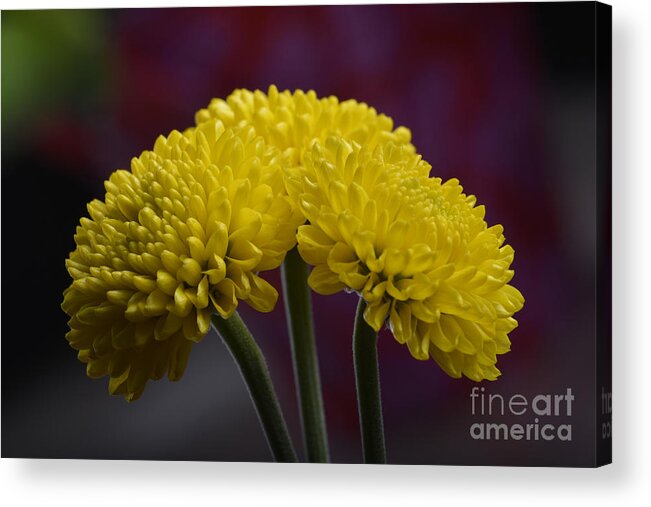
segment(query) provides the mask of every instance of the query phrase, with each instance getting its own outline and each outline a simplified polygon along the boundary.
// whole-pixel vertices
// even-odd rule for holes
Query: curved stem
[[[282,267],[282,278],[286,315],[289,331],[297,393],[300,409],[304,440],[308,461],[324,463],[329,461],[327,434],[314,333],[310,290],[307,284],[308,268],[299,255],[297,249],[292,249],[287,255]]]
[[[377,353],[377,334],[364,320],[365,301],[361,297],[357,309],[353,338],[353,350],[357,393],[360,425],[363,447],[364,463],[382,464],[386,463],[386,455],[383,422]]]
[[[212,318],[212,323],[230,351],[238,366],[246,384],[260,420],[275,461],[282,462],[297,462],[297,457],[271,381],[268,368],[262,352],[237,312],[228,319],[224,319],[215,313]]]

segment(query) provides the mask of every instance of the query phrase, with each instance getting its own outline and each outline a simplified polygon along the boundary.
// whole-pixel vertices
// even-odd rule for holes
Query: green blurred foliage
[[[106,11],[90,10],[39,10],[33,11],[3,11],[1,20],[2,120],[3,138],[15,128],[19,129],[43,112],[57,111],[65,108],[79,109],[96,99],[102,88],[106,71]]]

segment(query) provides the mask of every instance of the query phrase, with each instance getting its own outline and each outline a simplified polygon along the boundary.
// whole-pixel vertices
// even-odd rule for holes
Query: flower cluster
[[[296,242],[303,259],[314,266],[308,282],[315,291],[327,295],[343,290],[356,291],[367,303],[365,319],[377,332],[387,321],[397,341],[406,344],[415,359],[433,358],[449,375],[480,380],[497,378],[496,356],[510,350],[508,334],[518,325],[512,316],[522,308],[524,299],[510,283],[514,250],[504,242],[502,226],[488,227],[476,198],[464,194],[458,180],[443,181],[429,176],[431,167],[416,154],[410,131],[363,103],[318,97],[313,91],[280,92],[272,85],[267,92],[236,90],[226,100],[216,99],[195,115],[196,126],[158,139],[153,149],[132,160],[130,171],[117,170],[106,183],[106,197],[88,204],[89,218],[82,218],[75,237],[76,248],[65,263],[73,281],[64,294],[63,309],[70,317],[67,338],[92,377],[110,376],[109,391],[133,400],[140,396],[148,379],[181,378],[193,343],[206,336],[213,311],[228,319],[242,300],[263,313],[274,308],[278,294],[258,273],[278,267]]]
[[[309,279],[312,288],[322,294],[331,294],[344,289],[357,292],[367,303],[364,320],[377,332],[387,320],[396,339],[406,344],[414,357],[422,360],[431,357],[452,377],[466,376],[476,381],[497,378],[496,355],[509,351],[508,333],[518,325],[512,315],[522,308],[524,300],[518,290],[508,284],[514,273],[509,269],[514,257],[514,248],[504,244],[503,226],[488,227],[484,219],[484,206],[476,206],[475,196],[465,196],[457,180],[442,181],[428,176],[431,167],[407,148],[388,144],[370,149],[334,136],[322,144],[317,142],[305,153],[301,165],[288,171],[287,184],[290,196],[300,207],[309,223],[298,229],[298,248],[303,258],[314,267]]]
[[[65,292],[62,307],[70,317],[67,339],[87,368],[89,377],[110,376],[109,391],[133,400],[140,396],[148,379],[158,379],[167,373],[171,380],[178,380],[183,372],[193,343],[202,339],[209,329],[211,314],[216,311],[225,318],[232,315],[241,299],[260,311],[271,311],[277,299],[277,291],[256,273],[278,267],[294,244],[296,227],[305,220],[297,213],[285,194],[279,151],[269,146],[249,127],[227,130],[221,122],[213,119],[183,133],[177,131],[158,139],[153,149],[132,160],[131,171],[117,170],[105,184],[107,192],[104,201],[95,200],[87,206],[91,218],[82,218],[75,237],[76,247],[65,264],[74,282]]]

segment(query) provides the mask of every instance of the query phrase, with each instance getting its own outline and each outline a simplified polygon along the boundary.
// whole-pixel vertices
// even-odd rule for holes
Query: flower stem
[[[262,352],[237,312],[225,320],[215,313],[212,318],[212,323],[230,351],[238,366],[249,391],[275,461],[280,462],[297,462],[297,457],[271,381],[268,368]]]
[[[296,249],[292,249],[287,255],[282,267],[282,277],[286,314],[288,324],[297,392],[303,429],[304,442],[309,462],[324,463],[329,461],[327,432],[326,427],[312,317],[311,295],[307,284],[308,269]]]
[[[353,350],[359,415],[363,449],[364,463],[381,464],[386,463],[386,455],[383,422],[381,400],[377,351],[377,333],[364,321],[364,312],[366,305],[364,299],[360,298],[357,310],[353,338]]]

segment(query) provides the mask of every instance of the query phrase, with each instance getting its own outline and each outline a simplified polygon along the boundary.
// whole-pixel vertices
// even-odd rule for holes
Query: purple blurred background
[[[525,295],[526,305],[517,316],[521,326],[512,333],[512,351],[498,361],[504,375],[494,384],[481,384],[493,393],[558,393],[571,386],[576,397],[573,442],[477,442],[469,438],[471,381],[449,379],[432,361],[418,362],[385,331],[380,338],[380,360],[388,455],[390,463],[581,464],[593,450],[594,324],[595,215],[594,8],[592,3],[238,8],[2,12],[2,313],[2,456],[262,461],[271,459],[254,412],[233,362],[217,336],[212,333],[194,349],[184,378],[179,383],[150,382],[142,399],[131,405],[107,395],[106,380],[90,381],[65,340],[66,317],[59,308],[62,290],[70,283],[63,262],[73,245],[73,231],[89,200],[103,196],[103,182],[115,168],[128,168],[130,158],[151,147],[157,135],[192,125],[194,112],[215,97],[225,97],[235,88],[302,88],[367,102],[413,132],[413,142],[439,177],[456,177],[486,207],[488,224],[501,223],[516,252],[514,285]],[[354,296],[313,297],[332,460],[340,463],[361,461],[350,338],[355,306]],[[244,307],[242,313],[263,348],[297,447],[303,453],[283,307],[280,300],[275,313],[263,317]],[[269,277],[280,288],[276,272]]]

